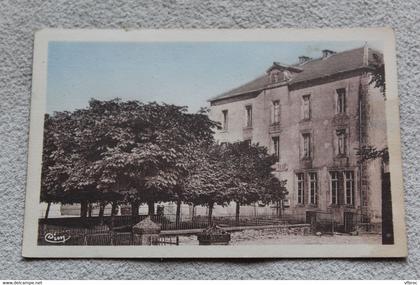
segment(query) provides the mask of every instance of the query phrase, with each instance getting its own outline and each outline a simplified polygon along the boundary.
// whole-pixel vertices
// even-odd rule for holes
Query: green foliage
[[[223,146],[214,144],[200,148],[195,155],[195,163],[185,184],[185,201],[192,203],[195,205],[206,205],[211,206],[215,203],[222,205],[229,201],[229,197],[226,192],[228,185],[228,180],[229,176],[228,172],[224,170],[225,162],[223,156]]]
[[[221,205],[234,201],[242,205],[246,205],[259,201],[278,201],[284,198],[287,193],[284,186],[286,181],[280,182],[272,173],[273,171],[272,166],[275,162],[275,156],[267,154],[267,149],[256,144],[250,145],[245,142],[238,142],[236,143],[226,143],[222,145],[213,145],[208,148],[203,150],[194,171],[191,176],[187,184],[188,195],[187,200],[194,204],[207,205],[214,203]]]
[[[285,197],[284,184],[276,179],[272,174],[275,157],[267,153],[267,149],[258,145],[249,145],[245,143],[238,143],[219,145],[214,143],[213,130],[220,126],[208,118],[206,108],[194,114],[188,113],[186,107],[164,104],[114,100],[105,101],[91,100],[88,108],[69,112],[58,112],[45,117],[41,200],[49,202],[76,203],[82,202],[113,201],[138,204],[144,202],[177,201],[210,206],[215,204],[224,205],[232,201],[248,204],[258,201],[279,201]]]
[[[278,181],[276,177],[272,174],[273,170],[272,166],[276,161],[276,156],[267,154],[267,149],[256,144],[251,145],[246,142],[237,142],[239,143],[227,144],[225,146],[225,157],[227,164],[226,169],[229,173],[229,185],[228,192],[231,197],[231,199],[240,204],[245,205],[250,204],[265,199],[267,190],[270,186],[269,181]]]
[[[212,143],[213,133],[212,129],[218,125],[211,121],[203,109],[198,114],[188,114],[186,108],[173,105],[152,103],[145,104],[137,101],[122,102],[116,99],[108,101],[90,100],[89,108],[70,112],[60,112],[46,116],[44,150],[42,200],[58,200],[62,202],[72,202],[77,193],[89,193],[89,200],[100,200],[104,193],[119,193],[124,195],[126,201],[167,201],[171,192],[187,174],[187,165],[183,162],[195,144]]]
[[[385,83],[385,66],[382,57],[374,53],[373,56],[372,68],[373,67],[371,82],[370,80],[369,84],[373,84],[375,88],[380,88],[382,94],[385,99],[386,84]]]
[[[370,65],[373,67],[371,80],[368,84],[373,84],[375,88],[379,88],[385,100],[386,99],[385,90],[386,92],[385,73],[385,66],[382,57],[374,53],[373,56],[373,61]],[[366,145],[356,149],[356,154],[359,158],[358,163],[362,163],[367,161],[376,159],[381,158],[384,162],[388,162],[389,158],[388,148],[386,147],[381,149],[377,149],[376,147],[370,145]]]
[[[287,180],[284,180],[272,179],[267,181],[267,184],[263,193],[261,200],[266,203],[276,203],[281,201],[285,199],[286,195],[288,195],[289,194],[286,188]]]
[[[359,158],[358,163],[362,163],[366,161],[377,159],[377,158],[381,158],[384,162],[388,162],[389,159],[389,155],[388,148],[386,147],[382,149],[377,149],[376,147],[368,145],[369,146],[364,146],[360,148],[356,149],[356,154]]]

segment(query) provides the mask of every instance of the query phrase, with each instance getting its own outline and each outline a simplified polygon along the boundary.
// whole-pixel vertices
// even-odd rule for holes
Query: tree
[[[102,174],[103,168],[101,161],[104,150],[115,144],[104,121],[106,117],[98,107],[98,101],[91,101],[89,109],[77,110],[73,112],[57,112],[52,115],[47,115],[45,119],[43,156],[42,191],[41,198],[53,197],[54,201],[65,203],[81,203],[81,217],[86,217],[88,213],[88,204],[95,202],[105,202],[110,199],[115,200],[121,196],[111,188],[101,187],[104,183],[100,179]],[[115,108],[109,108],[116,110],[117,101],[112,101],[108,103]]]
[[[385,66],[382,57],[375,53],[373,53],[373,60],[371,64],[373,68],[371,72],[372,76],[370,81],[369,84],[373,84],[375,88],[380,88],[380,90],[385,100],[386,98],[385,94],[386,90],[385,77]]]
[[[212,217],[213,209],[215,204],[224,205],[231,201],[229,194],[226,190],[228,189],[229,174],[226,170],[223,154],[223,146],[214,144],[202,148],[201,156],[197,160],[196,167],[191,172],[189,178],[186,182],[185,186],[186,190],[186,201],[195,205],[200,205],[207,206],[209,211],[208,214],[208,222],[210,226],[212,223]]]
[[[382,239],[382,244],[394,244],[394,239],[393,232],[391,190],[390,177],[389,173],[385,174],[383,166],[381,167],[382,191]],[[373,57],[371,76],[372,76],[369,84],[374,85],[375,88],[379,88],[385,101],[386,99],[385,63],[384,65],[383,57],[375,53],[374,52]],[[369,145],[364,145],[357,149],[356,150],[359,157],[359,164],[362,164],[368,161],[373,160],[380,159],[382,163],[389,164],[389,155],[388,146],[378,150],[377,147]]]
[[[46,131],[54,138],[53,142],[46,141],[45,154],[53,159],[45,165],[46,178],[47,185],[45,193],[53,193],[52,185],[59,185],[69,202],[81,202],[81,216],[86,216],[89,202],[104,201],[103,193],[114,193],[124,197],[124,201],[131,203],[133,216],[138,216],[138,208],[141,203],[147,202],[149,206],[149,214],[154,214],[154,202],[159,201],[182,200],[183,184],[188,176],[188,170],[191,159],[190,155],[196,144],[212,143],[213,129],[217,124],[209,120],[205,110],[192,114],[187,113],[187,108],[173,105],[152,103],[145,104],[137,101],[124,102],[115,99],[108,101],[91,100],[88,108],[71,112],[55,113],[50,119],[56,124],[46,123]],[[60,176],[53,172],[53,165],[57,166],[63,175],[62,181],[57,181]]]
[[[58,117],[55,121],[48,115],[45,116],[44,130],[43,151],[42,173],[41,184],[41,192],[40,201],[48,203],[44,219],[47,219],[49,214],[51,203],[60,201],[59,197],[64,195],[61,186],[66,180],[68,176],[67,176],[64,165],[60,165],[56,162],[60,157],[57,152],[57,147],[56,143],[58,134],[54,131],[57,129],[57,123]],[[60,118],[64,120],[64,117]]]
[[[278,196],[281,189],[276,189],[277,192],[272,191],[274,181],[278,181],[272,173],[272,166],[275,161],[275,157],[268,154],[266,148],[255,145],[250,145],[245,142],[232,143],[234,144],[226,143],[222,145],[215,144],[203,148],[193,172],[192,172],[186,185],[187,193],[186,200],[195,205],[200,205],[207,206],[209,210],[208,217],[209,224],[212,225],[212,213],[215,204],[221,205],[225,205],[233,201],[236,203],[236,220],[239,224],[240,206],[263,200],[274,199],[278,200]]]
[[[369,84],[374,86],[375,88],[379,88],[384,100],[386,100],[386,93],[385,70],[385,65],[382,57],[376,53],[372,54],[373,59],[370,64],[372,68],[371,71],[371,79]],[[382,157],[383,161],[388,161],[389,157],[388,149],[387,147],[378,150],[375,146],[367,145],[365,146],[361,146],[360,148],[356,148],[357,154],[359,157],[359,163],[370,160]]]
[[[276,160],[276,156],[268,154],[267,149],[256,144],[250,144],[246,142],[236,142],[238,143],[226,144],[224,148],[224,161],[226,161],[225,169],[229,173],[228,188],[230,197],[236,204],[236,223],[239,224],[240,210],[240,205],[248,205],[255,202],[265,200],[269,197],[275,199],[274,197],[267,194],[279,195],[274,191],[270,191],[273,187],[272,183],[279,180],[273,174],[273,166]],[[280,188],[275,190],[280,192]],[[276,202],[279,201],[276,196]]]
[[[210,120],[208,116],[209,108],[201,108],[196,114],[185,114],[180,119],[180,124],[176,129],[181,132],[181,137],[186,140],[178,146],[182,156],[177,161],[177,169],[178,167],[176,183],[172,190],[172,200],[176,202],[176,224],[179,226],[182,202],[187,200],[190,196],[186,188],[187,181],[189,180],[194,170],[198,167],[203,155],[202,151],[214,143],[214,128],[219,126],[219,124]]]
[[[277,214],[279,216],[281,215],[281,211],[279,210],[283,209],[283,202],[288,192],[285,186],[286,186],[287,180],[280,180],[276,178],[271,178],[273,179],[268,180],[265,188],[265,192],[264,192],[262,201],[266,203],[274,203],[276,204]]]
[[[359,163],[363,163],[363,162],[380,158],[385,162],[388,162],[389,158],[389,156],[388,147],[383,148],[378,150],[377,148],[373,146],[367,145],[368,146],[363,146],[357,149],[356,155],[360,156],[359,157]]]

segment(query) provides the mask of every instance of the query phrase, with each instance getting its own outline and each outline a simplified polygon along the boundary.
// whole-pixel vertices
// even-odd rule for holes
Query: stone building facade
[[[215,137],[218,142],[233,142],[246,140],[264,146],[278,157],[274,173],[278,178],[287,180],[288,197],[284,204],[284,213],[309,222],[316,220],[332,220],[339,226],[350,228],[357,223],[364,222],[379,223],[381,219],[381,191],[383,168],[381,160],[374,160],[360,164],[356,149],[368,144],[379,149],[386,147],[385,101],[381,91],[369,84],[373,61],[383,57],[380,52],[364,46],[360,48],[337,53],[329,50],[324,50],[321,56],[315,60],[302,55],[297,64],[288,65],[275,62],[259,77],[241,86],[209,100],[211,106],[210,118],[222,124],[222,129],[216,131]]]

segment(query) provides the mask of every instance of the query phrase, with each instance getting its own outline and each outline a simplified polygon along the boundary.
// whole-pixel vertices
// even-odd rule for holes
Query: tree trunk
[[[153,201],[149,201],[147,202],[148,208],[148,214],[149,216],[153,216],[155,213],[155,209],[154,205],[155,206]]]
[[[88,216],[89,218],[92,217],[92,212],[93,208],[92,203],[89,203],[88,206]]]
[[[195,210],[195,206],[196,205],[192,204],[191,219],[193,222],[195,219],[195,212],[196,208]]]
[[[176,216],[176,226],[178,227],[180,222],[181,208],[181,200],[179,200],[177,201]]]
[[[284,206],[283,201],[285,200],[281,200],[279,201],[280,211],[280,218],[283,218],[284,214]]]
[[[240,203],[238,202],[236,202],[236,225],[239,226],[240,210]]]
[[[214,204],[215,203],[211,202],[208,207],[209,208],[208,219],[208,225],[211,226],[212,226],[212,216]]]
[[[278,200],[276,203],[276,214],[279,219],[280,216],[280,203]]]
[[[140,203],[136,201],[137,202],[132,202],[131,205],[131,211],[133,223],[134,224],[138,222],[137,219],[137,218],[139,215],[139,209]]]
[[[114,227],[115,218],[115,214],[117,207],[117,202],[113,201],[115,202],[112,202],[111,217],[111,231]]]
[[[104,223],[104,213],[105,205],[107,205],[103,202],[100,202],[99,207],[99,215],[100,225],[103,225]]]
[[[86,218],[87,216],[88,209],[88,205],[87,201],[81,201],[81,210],[80,214],[81,218]]]
[[[47,207],[45,214],[45,220],[48,219],[49,212],[50,210],[51,202],[48,202]]]

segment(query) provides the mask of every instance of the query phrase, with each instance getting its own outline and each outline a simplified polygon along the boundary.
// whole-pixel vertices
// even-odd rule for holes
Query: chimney
[[[325,49],[323,50],[322,51],[322,58],[324,59],[336,53],[336,52],[331,50]]]
[[[299,56],[298,59],[299,59],[299,63],[301,64],[306,62],[312,59],[313,58],[311,58],[307,56]]]
[[[363,49],[364,50],[363,55],[363,64],[364,66],[368,66],[368,50],[369,52],[367,42],[365,42]]]

